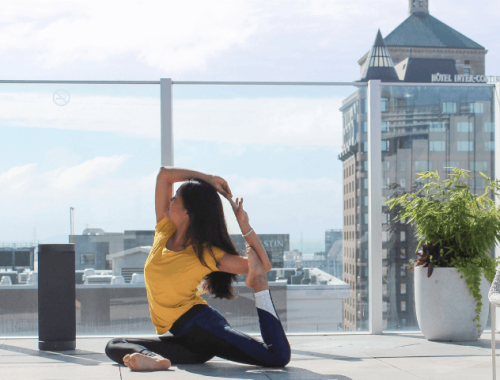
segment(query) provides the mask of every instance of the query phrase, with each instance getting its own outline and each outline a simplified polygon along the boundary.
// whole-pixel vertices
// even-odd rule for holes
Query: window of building
[[[368,188],[368,179],[366,178],[364,179],[363,180],[363,187],[366,191]]]
[[[461,152],[468,151],[473,151],[473,142],[471,141],[457,141],[457,151],[463,151]]]
[[[368,131],[368,125],[367,121],[363,121],[362,123],[363,123],[362,131],[365,133],[369,132]]]
[[[95,254],[93,253],[81,253],[80,256],[80,264],[83,265],[95,264]]]
[[[388,293],[388,286],[387,284],[383,284],[383,295],[387,295]]]
[[[436,151],[442,152],[446,150],[446,142],[444,141],[430,141],[429,144],[429,150],[438,152]]]
[[[388,273],[387,267],[382,267],[382,273],[385,278],[387,275],[387,271]]]
[[[368,161],[363,161],[363,171],[367,172],[368,170]]]
[[[484,107],[483,103],[473,102],[475,103],[470,103],[470,112],[476,114],[485,112],[484,111]]]
[[[470,75],[471,69],[467,67],[465,67],[464,70],[464,74],[466,75]]]
[[[382,164],[382,171],[386,172],[390,171],[390,161],[383,161]]]
[[[367,152],[368,150],[368,142],[363,142],[363,152]]]
[[[402,312],[406,311],[406,303],[405,301],[401,301],[400,308],[401,306],[401,310]]]
[[[369,221],[368,215],[369,214],[364,214],[364,224],[368,224],[368,219]]]
[[[381,141],[382,151],[386,151],[386,152],[390,150],[390,141],[386,140],[382,140],[384,141]]]
[[[487,171],[488,169],[488,162],[486,161],[474,161],[470,162],[470,170],[473,171]]]
[[[424,160],[426,161],[415,161],[415,171],[417,172],[421,172],[429,170],[428,165],[428,161]]]
[[[387,132],[388,126],[387,128],[388,122],[386,121],[382,121],[381,124],[381,131],[383,132]]]
[[[449,160],[447,165],[445,166],[453,168],[454,167],[459,167],[461,166],[460,161],[456,160]],[[447,171],[451,171],[453,169],[444,169]]]
[[[389,108],[389,99],[387,98],[382,98],[381,101],[381,112],[388,112]]]
[[[399,167],[400,171],[405,172],[406,170],[406,161],[403,161],[399,163]]]
[[[473,123],[471,122],[458,122],[457,125],[457,132],[466,132],[468,133],[473,132]]]
[[[484,125],[484,132],[489,133],[493,133],[494,131],[494,123],[492,122],[485,122]]]
[[[400,181],[400,185],[402,188],[406,188],[406,180],[405,178],[401,178]]]
[[[402,294],[406,294],[406,283],[401,283],[400,286],[400,293]]]
[[[382,257],[383,259],[387,259],[387,249],[382,249]]]
[[[406,241],[406,233],[405,231],[401,231],[400,234],[400,241],[402,242]]]
[[[430,125],[430,132],[445,132],[446,130],[446,123],[444,122],[431,122]]]
[[[493,145],[495,145],[494,141],[489,141],[485,142],[485,150],[488,151],[493,152],[495,150],[495,146]]]
[[[366,206],[367,208],[368,204],[368,197],[369,196],[365,195],[363,201],[364,199],[363,206]]]
[[[444,102],[443,105],[443,113],[456,113],[457,111],[457,103],[453,102]]]
[[[402,265],[400,272],[400,276],[402,277],[406,277],[406,268],[403,266]]]

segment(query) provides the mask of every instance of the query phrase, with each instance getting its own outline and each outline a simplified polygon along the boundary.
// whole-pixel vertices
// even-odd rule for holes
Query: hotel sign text
[[[492,84],[500,82],[500,76],[470,75],[462,75],[458,74],[454,75],[448,74],[442,74],[438,73],[436,74],[432,74],[432,83],[487,83]]]

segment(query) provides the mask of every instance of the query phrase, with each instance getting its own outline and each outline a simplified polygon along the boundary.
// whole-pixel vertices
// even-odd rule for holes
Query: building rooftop
[[[411,83],[432,83],[432,75],[437,73],[453,75],[458,74],[454,59],[417,58],[406,58],[397,64],[395,68],[400,80]]]
[[[485,48],[457,31],[429,14],[423,13],[413,13],[408,18],[385,37],[386,46],[417,47],[444,48],[476,49],[480,49],[484,50]]]
[[[399,79],[395,70],[392,60],[380,31],[379,29],[372,48],[369,53],[368,58],[364,66],[360,81],[366,82],[373,79],[378,79],[389,82],[397,82]]]
[[[216,358],[202,365],[185,365],[173,366],[168,372],[132,372],[126,367],[117,365],[105,356],[104,348],[110,337],[77,338],[77,350],[57,352],[38,351],[38,339],[0,339],[0,371],[3,379],[29,380],[64,379],[122,380],[145,379],[151,380],[168,378],[177,380],[216,379],[251,379],[258,380],[281,379],[334,380],[409,380],[418,379],[439,380],[446,379],[463,380],[492,378],[491,345],[491,335],[485,332],[480,340],[473,342],[453,343],[428,341],[420,334],[403,333],[399,334],[367,335],[288,336],[292,349],[292,360],[286,368],[266,368],[239,364]]]

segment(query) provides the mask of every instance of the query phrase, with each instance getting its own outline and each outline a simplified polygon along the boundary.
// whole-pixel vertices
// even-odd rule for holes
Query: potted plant
[[[417,185],[419,190],[407,193],[389,200],[390,210],[396,207],[401,208],[394,220],[414,225],[419,243],[416,254],[421,257],[413,261],[413,266],[409,269],[415,269],[415,304],[418,323],[423,334],[428,340],[449,341],[465,341],[478,339],[487,323],[489,307],[483,307],[483,299],[487,299],[489,287],[494,278],[498,260],[490,257],[491,250],[500,239],[500,209],[496,208],[491,195],[499,196],[500,183],[491,179],[481,172],[486,185],[484,193],[478,197],[472,193],[466,179],[470,179],[469,171],[457,168],[445,168],[453,170],[448,179],[441,181],[437,171],[418,172]]]

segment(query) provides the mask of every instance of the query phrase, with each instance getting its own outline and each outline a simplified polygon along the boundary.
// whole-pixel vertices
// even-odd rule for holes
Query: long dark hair
[[[184,206],[189,216],[190,221],[188,230],[186,236],[186,240],[190,240],[196,254],[202,265],[208,267],[204,258],[204,250],[207,250],[211,256],[216,260],[211,246],[219,248],[229,254],[235,255],[239,255],[228,233],[221,200],[216,189],[204,180],[197,178],[193,178],[181,185],[178,191],[181,197]],[[206,276],[204,280],[206,289],[216,298],[223,298],[230,299],[235,298],[232,284],[237,278],[235,274],[217,271],[213,272]]]

